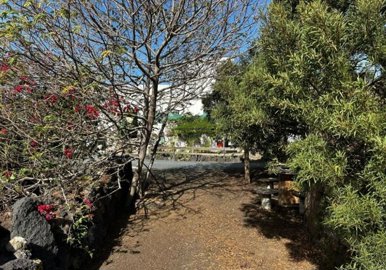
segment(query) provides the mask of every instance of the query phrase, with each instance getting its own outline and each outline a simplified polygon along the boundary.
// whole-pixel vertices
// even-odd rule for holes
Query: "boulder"
[[[33,260],[25,259],[17,259],[10,261],[5,264],[1,266],[0,265],[0,270],[38,270],[42,269],[40,265],[34,261]]]
[[[11,238],[18,236],[26,239],[28,244],[28,249],[32,252],[32,257],[41,259],[43,263],[44,269],[56,269],[55,259],[58,253],[58,248],[54,238],[54,234],[52,233],[50,224],[46,221],[44,217],[37,212],[37,202],[31,198],[27,197],[19,200],[14,204],[13,209],[12,221]]]

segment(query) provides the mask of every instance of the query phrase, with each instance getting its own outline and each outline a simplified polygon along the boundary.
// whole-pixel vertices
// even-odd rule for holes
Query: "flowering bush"
[[[11,206],[16,199],[33,194],[40,196],[42,201],[48,201],[53,203],[38,205],[37,210],[48,222],[56,218],[55,211],[62,213],[71,223],[67,236],[68,243],[79,248],[84,248],[88,228],[93,217],[91,212],[94,208],[94,202],[87,198],[88,191],[99,184],[99,177],[114,168],[119,169],[122,164],[117,164],[114,157],[124,154],[127,156],[128,144],[134,144],[129,136],[135,128],[127,122],[127,118],[136,116],[137,111],[129,109],[129,101],[121,97],[106,107],[116,94],[110,89],[102,94],[96,86],[83,85],[71,80],[63,82],[54,77],[47,77],[47,72],[30,63],[12,62],[9,57],[0,57],[0,84],[0,211]]]
[[[116,161],[123,156],[126,163],[130,162],[132,149],[138,146],[136,120],[139,109],[133,104],[133,98],[124,94],[122,88],[108,87],[94,74],[86,68],[80,71],[82,78],[74,76],[73,67],[59,60],[53,53],[43,53],[46,64],[42,65],[30,58],[24,58],[12,51],[12,46],[8,46],[2,27],[5,20],[0,20],[0,27],[0,212],[9,207],[18,199],[25,196],[38,195],[41,201],[48,201],[53,204],[42,204],[36,209],[49,221],[56,218],[53,208],[71,222],[71,230],[67,232],[69,241],[79,248],[84,244],[82,239],[92,218],[92,213],[95,203],[86,197],[92,188],[100,184],[98,180],[107,172],[114,174],[125,164]],[[111,187],[112,192],[120,187],[116,182],[116,187]]]

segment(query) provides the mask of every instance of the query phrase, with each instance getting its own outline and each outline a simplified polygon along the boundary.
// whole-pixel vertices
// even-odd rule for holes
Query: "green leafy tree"
[[[262,116],[275,122],[283,128],[270,130],[276,132],[280,130],[284,139],[296,134],[296,141],[287,146],[288,162],[292,168],[298,172],[297,179],[309,193],[323,198],[314,217],[321,215],[321,219],[314,220],[318,226],[322,224],[342,239],[352,253],[351,260],[341,269],[385,269],[386,221],[386,189],[384,184],[386,180],[385,161],[386,118],[384,85],[385,79],[386,36],[385,31],[386,19],[384,11],[386,4],[384,0],[359,0],[357,1],[275,1],[270,5],[263,25],[259,42],[259,59],[247,71],[247,79],[243,81],[260,90],[257,101],[258,105],[264,112]],[[289,140],[282,140],[283,147]]]
[[[235,144],[244,149],[244,162],[245,178],[249,183],[250,179],[249,151],[256,148],[256,143],[262,140],[256,140],[257,136],[261,135],[261,122],[264,117],[262,115],[262,110],[257,107],[254,93],[244,86],[242,78],[248,64],[244,62],[233,62],[229,59],[218,68],[216,81],[213,86],[213,91],[204,100],[204,107],[216,124],[218,133],[226,137]]]
[[[211,137],[215,136],[215,127],[208,119],[201,116],[191,116],[187,115],[182,117],[181,119],[176,120],[176,126],[172,129],[172,133],[188,143],[188,145],[193,145],[197,143],[199,144],[201,136],[204,135]]]

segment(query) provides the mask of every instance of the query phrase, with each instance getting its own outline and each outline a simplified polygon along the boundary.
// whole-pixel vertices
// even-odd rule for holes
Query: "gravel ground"
[[[117,220],[117,226],[111,234],[111,239],[107,241],[104,252],[90,269],[113,270],[183,270],[213,269],[218,270],[256,269],[269,270],[300,270],[323,269],[318,263],[321,254],[309,244],[301,219],[293,210],[276,208],[270,213],[259,208],[259,200],[254,192],[256,185],[244,183],[240,168],[226,165],[208,165],[200,163],[172,169],[156,171],[157,181],[147,193],[144,200],[140,202],[140,210],[134,215]]]

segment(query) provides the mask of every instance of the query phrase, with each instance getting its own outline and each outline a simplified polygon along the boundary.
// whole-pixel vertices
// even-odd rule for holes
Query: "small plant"
[[[89,247],[88,242],[89,229],[92,224],[93,215],[91,212],[94,206],[92,202],[87,198],[85,198],[82,205],[76,211],[73,217],[73,222],[68,233],[66,241],[72,248],[80,249],[86,251],[92,258],[92,252]]]

